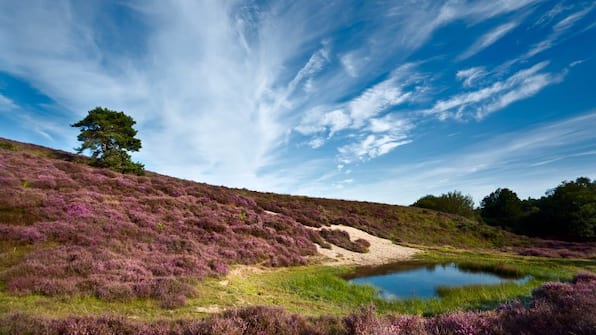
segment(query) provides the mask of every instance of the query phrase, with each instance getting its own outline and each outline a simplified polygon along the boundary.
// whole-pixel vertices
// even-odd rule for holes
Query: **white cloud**
[[[404,134],[408,131],[414,128],[414,126],[411,121],[400,117],[394,114],[388,114],[383,117],[370,119],[367,129],[368,130],[373,133],[383,133],[388,132],[395,133]]]
[[[164,173],[221,184],[259,188],[275,183],[258,171],[276,160],[275,149],[284,144],[295,116],[292,112],[307,100],[309,94],[318,90],[316,77],[327,64],[330,52],[324,38],[327,32],[340,22],[326,19],[337,10],[332,4],[325,6],[279,2],[264,6],[236,1],[151,1],[121,5],[118,10],[132,10],[131,16],[140,21],[126,22],[128,28],[105,39],[106,28],[123,22],[112,22],[105,15],[112,3],[75,3],[59,0],[50,3],[32,0],[20,2],[1,2],[0,9],[1,25],[11,29],[0,29],[0,70],[23,79],[71,114],[72,121],[79,119],[86,111],[98,105],[126,112],[135,118],[144,147],[136,157],[148,163],[147,167]],[[120,38],[127,44],[122,53],[112,43]],[[124,40],[125,33],[135,35]]]
[[[358,66],[356,62],[357,62],[353,54],[350,53],[343,55],[340,57],[340,61],[345,71],[352,77],[358,77]]]
[[[323,138],[317,137],[309,141],[308,145],[314,149],[316,149],[322,146],[325,142],[325,141]]]
[[[573,26],[576,22],[580,20],[590,12],[593,8],[593,6],[592,6],[576,12],[568,16],[557,23],[553,28],[554,32],[559,32],[567,30]]]
[[[349,143],[338,148],[338,159],[345,164],[359,160],[366,160],[386,154],[397,147],[410,142],[407,138],[407,132],[414,127],[408,120],[397,116],[390,112],[392,108],[411,100],[419,98],[424,91],[424,85],[416,85],[422,76],[415,71],[415,64],[408,63],[393,70],[386,79],[365,90],[353,99],[332,107],[322,106],[317,106],[306,113],[295,130],[304,135],[315,136],[309,143],[312,147],[319,147],[324,144],[321,142],[322,134],[327,134],[328,139],[341,131],[348,132],[353,135],[344,137]],[[378,116],[384,113],[389,113],[381,117]]]
[[[474,86],[477,81],[485,77],[487,73],[484,67],[474,67],[467,69],[458,71],[456,74],[456,78],[463,81],[463,87],[470,87]]]
[[[404,102],[412,95],[408,92],[403,92],[398,83],[396,83],[394,78],[391,78],[376,85],[362,93],[361,95],[349,102],[348,107],[353,122],[353,126],[358,128],[362,127],[365,121],[390,107],[395,106]]]
[[[378,135],[370,134],[358,142],[353,143],[343,146],[338,149],[340,154],[339,158],[342,163],[347,164],[357,161],[366,161],[388,153],[395,148],[399,146],[411,143],[411,140],[406,139],[406,135],[394,135],[390,134]]]
[[[574,61],[569,64],[569,67],[572,68],[576,66],[580,65],[586,61],[586,59],[582,59]]]
[[[557,3],[556,5],[552,7],[549,11],[544,14],[538,19],[534,25],[535,26],[543,26],[552,22],[553,19],[561,13],[572,8],[571,6],[563,6],[562,3]]]
[[[596,134],[593,130],[596,123],[596,110],[592,112],[551,123],[535,125],[527,129],[493,136],[486,140],[470,142],[453,151],[404,164],[373,170],[366,170],[369,181],[347,186],[340,192],[332,195],[341,198],[404,204],[410,204],[426,194],[440,194],[457,189],[466,194],[471,194],[477,203],[485,196],[499,187],[507,187],[513,189],[523,198],[530,196],[539,197],[550,187],[557,186],[563,179],[571,180],[581,176],[596,176],[596,170],[593,164],[567,164],[571,159],[594,159],[596,151]],[[312,192],[321,196],[331,195],[324,187]]]
[[[8,111],[16,108],[17,107],[13,101],[9,98],[1,94],[0,95],[0,111]]]
[[[552,33],[545,39],[533,45],[531,49],[525,54],[523,58],[529,58],[541,53],[546,50],[551,48],[558,43],[564,34],[579,21],[595,8],[593,4],[591,7],[585,8],[574,13],[566,17],[555,24],[552,29]],[[555,13],[560,14],[560,11]]]
[[[475,91],[459,94],[445,100],[439,100],[431,109],[421,112],[425,114],[437,115],[439,119],[444,120],[448,118],[462,119],[471,116],[479,120],[484,118],[494,112],[504,108],[514,102],[534,95],[547,86],[561,81],[565,74],[540,73],[549,63],[545,61],[536,64],[529,68],[519,71],[505,80],[492,83],[491,85]]]
[[[501,25],[489,32],[479,38],[471,47],[461,54],[458,58],[460,60],[466,59],[470,57],[487,48],[505,36],[505,35],[518,26],[518,22],[510,22],[505,24]]]
[[[334,110],[324,115],[322,122],[323,125],[329,127],[329,138],[336,132],[344,129],[350,126],[352,120],[344,111],[340,110]]]
[[[239,1],[194,1],[153,0],[116,5],[130,11],[130,21],[117,22],[106,15],[110,2],[88,2],[24,0],[0,2],[0,26],[0,55],[0,70],[29,84],[49,98],[74,121],[97,105],[125,111],[136,119],[144,148],[135,158],[148,163],[148,167],[159,172],[212,183],[287,192],[298,183],[321,175],[321,171],[351,162],[365,161],[384,155],[413,140],[410,134],[420,120],[410,109],[430,108],[430,114],[446,117],[483,117],[518,100],[531,96],[559,79],[561,75],[545,72],[546,63],[541,63],[508,78],[495,80],[481,66],[459,71],[456,76],[471,91],[435,102],[430,95],[442,89],[431,85],[432,76],[420,73],[423,62],[401,65],[440,28],[457,21],[472,25],[529,7],[538,1],[411,1],[367,2],[362,6],[346,6],[344,2],[300,2],[280,0],[268,3]],[[297,158],[293,149],[320,148],[329,142],[339,147],[313,152],[317,156],[336,149],[337,156],[314,162],[310,156],[289,168],[286,161]],[[471,55],[491,45],[514,29],[514,22],[501,26],[482,37],[468,51]],[[55,139],[62,129],[48,124],[37,114],[38,133]],[[363,27],[334,39],[328,39],[342,29],[350,28],[355,21]],[[288,145],[293,130],[305,136],[297,146]],[[579,17],[560,21],[558,30],[577,23]],[[336,176],[332,173],[320,178],[327,182]],[[0,96],[0,106],[11,105]]]
[[[312,79],[312,76],[321,70],[329,58],[329,51],[324,47],[319,50],[312,55],[309,59],[307,63],[298,71],[296,75],[288,85],[287,94],[291,94],[295,89],[297,85],[301,82],[306,81],[308,86],[309,86],[309,90],[312,90],[312,82],[308,84],[308,80]]]

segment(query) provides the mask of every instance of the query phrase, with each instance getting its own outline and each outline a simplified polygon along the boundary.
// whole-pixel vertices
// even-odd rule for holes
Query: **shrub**
[[[454,191],[438,196],[428,195],[421,198],[415,202],[412,206],[423,208],[431,209],[444,212],[463,216],[469,218],[475,218],[474,202],[471,196],[465,195],[458,191]]]
[[[351,241],[348,233],[342,230],[325,229],[321,229],[319,232],[324,239],[330,243],[351,251],[363,253],[368,252],[368,248],[371,244],[367,241],[363,240],[359,242]]]

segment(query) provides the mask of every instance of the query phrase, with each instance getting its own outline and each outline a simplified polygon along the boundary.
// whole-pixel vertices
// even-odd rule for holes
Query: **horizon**
[[[0,2],[0,137],[73,152],[78,130],[70,127],[98,105],[133,116],[143,148],[132,156],[157,173],[216,185],[287,194],[408,205],[428,194],[438,195],[456,190],[473,197],[476,204],[497,188],[510,188],[522,199],[539,197],[562,182],[583,176],[596,179],[596,103],[593,93],[595,18],[594,1],[511,1],[477,2],[425,1],[418,3],[351,2],[231,1],[81,2],[61,0],[50,3],[35,1]]]

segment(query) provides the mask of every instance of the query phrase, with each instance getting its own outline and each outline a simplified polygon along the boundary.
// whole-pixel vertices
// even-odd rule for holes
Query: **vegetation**
[[[522,203],[516,193],[506,188],[500,188],[493,192],[482,200],[480,210],[481,216],[485,221],[488,224],[495,226],[514,228],[517,229],[522,217]]]
[[[416,201],[412,206],[423,208],[431,209],[439,211],[463,216],[469,218],[475,218],[474,202],[471,196],[465,195],[458,191],[453,191],[439,196],[427,195]]]
[[[480,211],[481,216],[486,223],[508,229],[516,233],[557,239],[581,241],[596,241],[596,182],[581,176],[574,181],[564,181],[560,185],[540,199],[534,199],[520,200],[514,192],[508,189],[498,189],[482,200]]]
[[[264,264],[274,266],[306,264],[306,256],[316,254],[314,240],[321,239],[317,232],[309,230],[289,217],[267,214],[257,207],[253,200],[236,194],[229,190],[158,175],[142,176],[123,175],[106,169],[96,169],[80,164],[34,156],[26,152],[1,150],[0,188],[0,242],[3,252],[26,249],[30,251],[0,270],[0,280],[12,294],[41,294],[51,296],[91,296],[107,301],[128,301],[138,298],[154,298],[164,306],[184,305],[186,299],[195,296],[194,282],[202,278],[226,274],[230,264]],[[22,145],[25,150],[37,148]]]
[[[596,324],[589,311],[594,308],[594,275],[577,276],[571,284],[543,284],[551,280],[569,281],[580,271],[596,272],[596,244],[538,240],[522,237],[460,216],[421,208],[348,201],[287,196],[216,187],[149,173],[144,176],[124,175],[105,168],[94,168],[76,162],[90,159],[37,146],[0,139],[0,256],[0,334],[71,333],[269,334],[278,333],[298,334],[409,333],[428,334],[473,333],[541,333],[544,329],[581,334]],[[352,269],[345,267],[327,267],[310,263],[317,246],[348,244],[356,248],[369,248],[366,241],[353,241],[333,224],[348,225],[400,243],[414,245],[427,251],[420,258],[434,262],[466,262],[465,267],[528,275],[534,278],[524,284],[441,289],[442,299],[390,301],[381,300],[372,287],[350,284],[339,277]],[[206,312],[222,312],[205,318]],[[321,232],[308,227],[321,226]],[[215,305],[212,311],[203,309]]]
[[[515,235],[461,216],[421,208],[390,205],[375,203],[294,196],[238,190],[240,194],[253,199],[260,208],[290,217],[306,226],[319,227],[335,224],[341,224],[358,228],[376,236],[389,239],[402,244],[411,244],[421,246],[436,246],[451,245],[469,248],[491,248],[507,246],[523,246],[532,242],[527,238]]]
[[[517,301],[506,304],[496,310],[487,312],[456,312],[425,318],[418,316],[390,315],[380,316],[376,314],[374,307],[365,308],[360,311],[344,317],[325,316],[313,318],[289,313],[279,308],[263,307],[250,307],[230,310],[204,319],[195,320],[163,321],[144,323],[114,316],[74,317],[63,319],[52,319],[21,314],[6,314],[0,317],[0,334],[79,334],[83,333],[128,334],[341,334],[523,334],[593,334],[596,326],[596,317],[593,312],[596,308],[596,275],[584,274],[575,277],[571,283],[548,283],[533,292],[529,304],[523,304]]]
[[[348,233],[342,230],[332,229],[321,229],[319,232],[322,237],[328,242],[343,248],[351,251],[363,253],[368,252],[368,247],[370,247],[370,243],[363,239],[359,239],[355,241],[351,241]]]
[[[82,128],[77,138],[82,144],[77,150],[78,154],[88,149],[92,151],[92,158],[95,159],[95,165],[99,167],[107,167],[115,171],[126,173],[132,173],[142,175],[144,172],[144,165],[132,162],[130,156],[126,151],[138,151],[141,147],[141,141],[135,137],[137,132],[133,127],[136,122],[129,116],[121,112],[114,111],[101,107],[97,107],[87,113],[89,114],[82,120],[72,125],[72,127]]]

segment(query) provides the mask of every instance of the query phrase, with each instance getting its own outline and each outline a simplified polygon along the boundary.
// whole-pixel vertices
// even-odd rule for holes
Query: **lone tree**
[[[119,172],[128,173],[132,173],[140,175],[144,173],[144,166],[140,163],[131,161],[131,158],[127,151],[138,151],[141,147],[141,141],[135,137],[138,132],[132,127],[136,122],[129,116],[123,113],[110,110],[106,108],[96,107],[82,120],[70,126],[82,129],[77,139],[82,142],[80,147],[75,149],[77,153],[81,153],[86,150],[92,150],[92,157],[95,161],[94,165],[101,167],[106,167]]]

